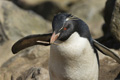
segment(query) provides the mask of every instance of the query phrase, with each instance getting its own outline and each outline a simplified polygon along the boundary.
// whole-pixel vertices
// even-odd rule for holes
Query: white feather
[[[70,38],[63,42],[59,41],[54,42],[57,43],[59,43],[59,45],[52,44],[51,47],[49,67],[50,76],[50,80],[98,80],[98,66],[96,54],[95,55],[94,51],[91,46],[89,42],[86,38],[80,37],[78,33],[76,32],[74,32],[70,37]]]

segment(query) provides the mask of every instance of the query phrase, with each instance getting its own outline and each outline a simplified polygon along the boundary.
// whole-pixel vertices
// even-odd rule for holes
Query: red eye
[[[64,26],[64,30],[67,30],[66,26],[65,28]]]

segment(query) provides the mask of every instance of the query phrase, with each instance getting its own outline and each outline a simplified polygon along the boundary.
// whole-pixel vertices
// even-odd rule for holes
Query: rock
[[[47,1],[45,2],[40,4],[32,8],[33,11],[42,16],[46,19],[50,21],[52,21],[55,14],[59,13],[60,12],[64,12],[66,11],[62,9],[57,5],[53,2],[49,1]]]
[[[6,35],[2,25],[0,22],[0,45],[1,45],[6,41],[8,40],[8,36]]]
[[[45,69],[44,68],[33,67],[25,71],[22,72],[21,74],[18,75],[15,74],[14,75],[12,75],[14,79],[14,80],[49,80],[49,73],[48,73],[48,70]],[[14,76],[15,76],[15,77]],[[17,77],[16,76],[17,76]],[[15,78],[16,77],[16,78]]]
[[[0,46],[0,68],[2,64],[3,65],[7,60],[10,60],[8,59],[14,56],[11,51],[11,48],[14,42],[15,41],[11,41],[10,40],[6,41],[3,45]]]
[[[119,64],[115,62],[109,58],[104,58],[104,59],[100,61],[100,73],[99,80],[115,80],[116,76],[119,74],[120,70],[120,64]],[[116,80],[117,80],[117,79],[116,78]],[[118,78],[118,80],[119,80],[119,79]]]
[[[39,34],[46,33],[50,32],[51,28],[50,22],[46,21],[40,16],[33,12],[28,10],[25,10],[21,9],[11,2],[9,1],[1,1],[0,4],[0,10],[1,10],[0,14],[1,18],[0,16],[0,21],[3,26],[4,30],[6,34],[10,40],[17,40],[25,36],[32,34],[36,34],[41,33]]]
[[[85,21],[88,25],[90,29],[91,33],[93,37],[94,38],[98,38],[103,35],[102,33],[101,26],[103,23],[104,22],[102,18],[102,12],[104,8],[104,6],[105,0],[101,0],[97,2],[94,0],[85,0],[81,1],[77,3],[72,6],[71,7],[70,11],[68,12],[71,13],[76,16]]]
[[[0,75],[0,80],[13,80],[11,77],[11,73],[10,72],[6,72],[1,74]]]
[[[9,59],[5,62],[4,63],[1,67],[0,70],[0,72],[1,70],[0,75],[9,76],[5,78],[8,78],[6,79],[3,78],[5,77],[0,76],[0,80],[9,80],[11,78],[13,78],[13,80],[20,80],[18,79],[26,80],[35,80],[33,79],[40,80],[49,80],[48,77],[49,79],[48,69],[47,71],[48,67],[49,51],[50,47],[48,46],[49,47],[45,46],[32,46],[34,47],[29,47],[29,48],[22,51],[17,54]],[[37,73],[39,69],[40,67],[40,73],[42,74],[39,74]],[[31,68],[33,67],[39,67],[37,68]],[[32,75],[34,77],[31,79]]]
[[[9,72],[3,73],[0,75],[0,80],[49,80],[49,75],[48,70],[47,70],[43,68],[35,67],[30,67],[32,68],[25,69],[21,71],[16,71],[12,73]]]
[[[120,42],[120,0],[116,0],[115,6],[113,11],[110,25],[110,30],[113,37]]]
[[[4,63],[9,59],[14,56],[11,51],[11,48],[13,44],[14,43],[19,39],[25,36],[31,35],[32,34],[36,34],[49,33],[51,29],[51,25],[49,21],[44,20],[42,17],[31,11],[25,10],[23,10],[16,6],[16,5],[9,1],[0,1],[0,17],[1,15],[0,20],[0,32],[2,29],[2,33],[0,33],[1,34],[2,34],[1,40],[5,39],[3,40],[7,41],[3,43],[5,44],[0,45],[0,57],[3,57],[1,58],[0,59],[0,68],[3,63]]]
[[[45,3],[49,2],[54,3],[63,10],[66,10],[70,5],[75,3],[81,0],[60,0],[62,1],[56,0],[47,1],[41,0],[12,0],[13,2],[25,9],[27,8],[28,9],[32,7],[34,7],[43,3]]]
[[[62,1],[56,0],[47,1],[45,0],[14,0],[12,1],[20,7],[24,9],[28,9],[32,10],[42,16],[46,19],[52,21],[55,14],[58,14],[60,12],[64,12],[68,11],[71,5],[79,1],[80,0],[60,0]]]
[[[117,76],[120,71],[120,64],[115,61],[115,60],[108,56],[103,54],[100,52],[98,52],[100,61],[100,69],[99,80],[117,80],[115,78],[120,78],[118,77]],[[120,50],[116,50],[112,49],[110,50],[112,51],[118,55],[119,57],[120,55],[119,54]],[[107,74],[107,75],[106,76],[106,74]],[[119,80],[120,79],[118,79],[118,80]]]
[[[48,65],[48,54],[49,48],[47,47],[43,48],[40,46],[38,47],[34,46],[25,50],[24,50],[18,54],[17,55],[13,55],[11,51],[11,46],[12,48],[13,43],[19,39],[25,36],[33,34],[38,34],[49,33],[51,29],[51,25],[50,22],[45,20],[40,16],[33,12],[28,10],[24,10],[16,6],[16,5],[9,1],[1,1],[0,4],[0,11],[1,9],[0,16],[0,22],[6,35],[8,36],[9,40],[10,41],[6,41],[1,47],[0,45],[0,57],[3,57],[1,58],[0,59],[0,75],[4,75],[2,76],[0,76],[0,80],[8,80],[13,78],[16,77],[20,76],[19,74],[30,68],[35,66],[39,67],[48,68],[47,63]],[[11,75],[15,74],[18,76],[14,76],[13,76]],[[44,50],[46,51],[41,51]],[[16,70],[18,71],[17,73]],[[37,64],[34,64],[35,63]],[[18,73],[18,75],[17,74]]]
[[[16,55],[9,59],[8,61],[4,62],[4,64],[0,67],[3,68],[7,68],[5,69],[12,71],[13,73],[15,69],[19,70],[21,66],[22,69],[22,67],[24,68],[28,68],[29,66],[33,66],[33,64],[37,66],[41,66],[47,69],[48,67],[49,52],[50,48],[48,45],[48,47],[46,46],[32,46],[34,47],[30,47],[24,50],[23,50]]]
[[[14,0],[13,2],[15,3],[20,7],[24,9],[31,10],[35,12],[43,17],[48,20],[52,21],[54,14],[56,14],[60,12],[61,12],[65,11],[63,10],[57,5],[53,2],[49,1],[40,1],[42,0],[38,1],[33,1],[32,0],[33,4],[30,4],[32,3],[26,0],[16,0],[18,1]]]

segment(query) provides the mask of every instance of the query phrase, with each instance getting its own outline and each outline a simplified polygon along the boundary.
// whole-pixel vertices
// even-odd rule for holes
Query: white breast
[[[98,80],[98,65],[96,55],[89,42],[86,38],[80,37],[77,32],[76,32],[72,34],[69,39],[63,42],[59,41],[54,42],[58,44],[52,44],[51,47],[49,67],[50,74],[50,78],[52,78],[49,80]]]

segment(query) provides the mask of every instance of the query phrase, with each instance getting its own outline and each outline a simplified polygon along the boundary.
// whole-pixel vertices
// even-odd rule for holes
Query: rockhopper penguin
[[[45,34],[40,35],[40,34],[35,35],[31,35],[21,39],[14,44],[12,48],[12,52],[15,53],[16,53],[21,50],[30,46],[41,44],[39,45],[46,45],[44,46],[50,45],[50,55],[49,66],[50,80],[98,80],[99,72],[99,60],[98,55],[96,49],[100,50],[103,53],[111,57],[117,61],[119,64],[120,62],[120,58],[116,54],[111,51],[106,47],[99,43],[93,39],[92,38],[88,27],[86,23],[80,19],[70,14],[64,13],[60,13],[62,14],[57,14],[54,18],[52,23],[53,33]]]
[[[51,52],[50,57],[50,61],[49,66],[50,76],[51,80],[97,80],[98,78],[98,68],[97,55],[94,51],[94,49],[92,39],[87,25],[81,20],[71,15],[67,14],[59,14],[55,16],[53,20],[53,31],[54,31],[50,41],[51,45],[50,50]],[[57,44],[52,44],[52,43],[56,43]]]

